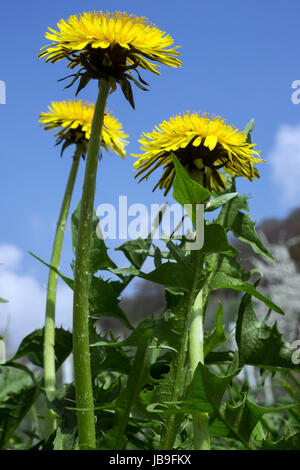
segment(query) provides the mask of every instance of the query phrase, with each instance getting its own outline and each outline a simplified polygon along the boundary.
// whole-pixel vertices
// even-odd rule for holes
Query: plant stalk
[[[45,320],[44,335],[44,385],[46,393],[55,391],[56,387],[55,352],[55,312],[56,302],[57,280],[57,274],[54,270],[50,269],[48,279]],[[51,260],[51,265],[59,270],[59,266],[67,218],[79,164],[81,153],[81,145],[77,145],[64,196],[59,215],[53,246]],[[56,415],[53,410],[46,407],[45,414],[45,434],[46,440],[56,428]]]
[[[204,314],[203,293],[201,289],[197,295],[192,309],[189,340],[189,354],[191,371],[193,376],[198,365],[200,363],[204,364]],[[201,413],[193,415],[194,448],[194,450],[210,450],[209,418],[207,413]],[[196,270],[200,271],[200,267],[198,262],[196,262]],[[197,254],[197,261],[200,256],[200,251]]]
[[[196,255],[195,270],[195,274],[192,286],[187,303],[186,314],[181,344],[178,354],[175,375],[174,387],[171,401],[176,402],[181,398],[182,390],[181,383],[182,385],[183,376],[186,372],[186,357],[189,350],[189,333],[193,312],[193,306],[197,295],[199,282],[200,282],[201,272],[199,268],[201,257],[200,251],[194,252],[192,253]],[[175,437],[176,419],[176,415],[170,415],[166,421],[166,432],[161,445],[161,450],[172,450],[173,448]],[[183,309],[186,305],[186,301],[183,301]]]
[[[76,251],[73,308],[73,341],[74,369],[79,441],[80,450],[96,449],[94,407],[89,345],[89,328],[88,324],[89,314],[89,300],[88,296],[90,275],[89,270],[89,257],[90,239],[92,227],[92,219],[95,193],[101,134],[104,117],[105,108],[110,86],[107,80],[99,80],[99,92],[95,108],[87,157],[81,204],[80,216]]]

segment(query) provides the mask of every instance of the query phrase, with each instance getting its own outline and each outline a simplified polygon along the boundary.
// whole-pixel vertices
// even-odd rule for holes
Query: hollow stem
[[[189,340],[189,354],[192,377],[199,363],[204,363],[204,335],[203,331],[204,327],[204,314],[203,293],[201,289],[197,295],[192,309],[190,329]],[[194,448],[194,450],[210,450],[209,418],[207,413],[201,413],[193,415]],[[196,270],[200,271],[199,261],[196,264]],[[200,260],[200,252],[198,252],[196,260]]]
[[[182,388],[183,376],[186,375],[186,358],[189,351],[189,334],[193,313],[193,307],[198,290],[198,286],[200,281],[200,262],[201,258],[200,251],[192,253],[195,259],[195,275],[189,296],[187,302],[183,300],[182,305],[186,313],[182,338],[180,347],[178,352],[173,391],[171,401],[174,402],[180,400],[182,393]],[[161,449],[164,450],[172,450],[175,438],[176,422],[176,415],[170,415],[166,421],[166,431],[162,440]]]
[[[50,269],[49,273],[47,290],[44,335],[44,385],[46,393],[55,390],[56,386],[55,353],[55,312],[57,284],[57,273]],[[81,154],[81,145],[77,145],[75,154],[67,183],[63,200],[60,211],[53,246],[51,260],[51,265],[58,269],[60,261],[62,246],[69,209],[75,182]],[[46,407],[45,414],[45,436],[46,440],[56,428],[56,415],[53,410]]]
[[[94,203],[101,134],[104,116],[105,107],[109,91],[109,82],[105,80],[100,80],[98,97],[95,108],[88,150],[82,196],[81,203],[80,216],[76,251],[73,308],[73,340],[74,370],[79,441],[80,450],[96,449],[94,407],[89,346],[89,328],[88,324],[89,310],[88,294],[89,290],[89,258],[90,238],[92,227],[92,218]]]

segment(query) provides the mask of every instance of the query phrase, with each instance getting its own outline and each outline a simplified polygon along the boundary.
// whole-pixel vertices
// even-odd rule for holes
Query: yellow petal
[[[211,151],[215,148],[218,140],[216,136],[212,135],[208,135],[210,136],[207,136],[204,142],[204,146],[208,147]]]

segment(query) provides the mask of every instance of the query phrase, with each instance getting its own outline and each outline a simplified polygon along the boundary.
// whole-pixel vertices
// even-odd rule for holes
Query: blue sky
[[[119,195],[127,195],[129,202],[156,203],[165,201],[162,192],[151,193],[158,175],[146,183],[137,184],[133,177],[131,153],[137,153],[139,146],[137,140],[142,132],[152,130],[153,126],[179,112],[199,110],[221,115],[237,128],[243,128],[250,118],[255,117],[256,127],[253,137],[267,163],[260,165],[261,179],[254,182],[239,181],[239,191],[253,194],[250,202],[253,218],[284,217],[299,201],[298,179],[300,164],[300,105],[291,104],[292,82],[300,78],[299,39],[299,25],[300,3],[296,0],[257,1],[218,0],[202,1],[194,0],[108,1],[53,0],[49,2],[32,1],[23,3],[1,2],[1,57],[0,80],[5,81],[7,90],[6,105],[0,105],[1,139],[1,171],[0,175],[1,225],[0,244],[12,244],[24,253],[22,268],[45,283],[47,271],[26,253],[31,250],[44,259],[49,259],[57,216],[71,163],[72,150],[67,150],[62,159],[54,145],[53,133],[39,128],[38,117],[40,112],[47,109],[48,103],[74,97],[75,89],[64,89],[64,84],[56,80],[67,75],[66,63],[48,64],[38,58],[39,49],[48,42],[44,37],[48,26],[55,28],[57,21],[72,14],[92,10],[122,10],[146,17],[174,38],[175,45],[181,45],[182,69],[162,67],[160,78],[144,71],[143,78],[150,83],[150,92],[135,90],[136,111],[132,110],[119,90],[110,97],[108,106],[122,122],[130,138],[127,157],[124,161],[115,155],[105,153],[99,167],[96,197],[96,206],[102,202],[116,203]],[[72,258],[69,228],[64,247],[62,270],[70,274],[68,266]],[[95,102],[97,89],[95,83],[91,83],[78,97]],[[72,203],[74,209],[80,198],[84,165],[82,165]],[[289,182],[285,170],[285,160],[288,164],[293,190],[289,191]]]

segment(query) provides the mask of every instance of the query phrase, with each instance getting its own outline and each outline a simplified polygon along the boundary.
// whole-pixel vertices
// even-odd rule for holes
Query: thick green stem
[[[89,253],[96,182],[97,169],[99,156],[100,143],[105,107],[109,91],[109,82],[105,80],[99,80],[99,94],[95,108],[91,134],[89,142],[82,196],[76,253],[75,270],[73,312],[73,339],[74,369],[79,441],[80,450],[96,449],[94,407],[89,346],[89,328],[88,324],[89,312],[89,301],[88,297],[90,276],[89,271]]]
[[[181,397],[182,391],[182,387],[183,375],[186,374],[186,370],[185,366],[187,353],[189,348],[189,332],[193,311],[194,302],[198,291],[198,287],[200,280],[200,272],[198,259],[200,256],[200,252],[196,252],[195,274],[192,287],[189,295],[187,305],[186,301],[182,300],[183,307],[187,306],[185,320],[184,329],[180,347],[178,354],[175,375],[174,387],[171,400],[174,402],[178,401]],[[166,419],[166,432],[161,445],[161,450],[172,450],[175,438],[176,419],[176,415],[172,415]]]
[[[46,305],[45,325],[44,332],[44,386],[47,393],[55,390],[56,386],[55,355],[55,312],[57,284],[57,274],[52,268],[49,272],[47,292]],[[68,180],[57,224],[51,259],[51,265],[58,269],[60,261],[62,246],[70,204],[79,164],[81,152],[81,146],[77,145],[76,152],[73,161]],[[45,414],[45,436],[46,440],[56,428],[56,416],[53,410],[46,407]]]
[[[191,371],[193,376],[199,363],[204,363],[204,316],[210,292],[210,282],[218,268],[221,260],[216,252],[213,256],[212,264],[213,268],[210,274],[206,280],[205,286],[200,291],[198,287],[197,288],[201,271],[200,267],[201,259],[201,251],[195,252],[195,275],[193,287],[195,291],[191,293],[191,299],[194,299],[194,304],[192,307],[189,343],[189,354]],[[209,418],[207,413],[200,413],[193,416],[194,446],[194,450],[210,450]],[[217,220],[219,224],[226,226],[228,216],[230,212],[231,200],[222,209]],[[233,183],[232,191],[235,191],[235,184]]]
[[[197,296],[192,309],[189,343],[189,353],[191,370],[193,375],[199,363],[204,363],[204,318],[204,313],[203,294],[201,289]],[[194,446],[194,450],[210,450],[209,418],[207,413],[200,413],[193,416]],[[196,270],[200,271],[200,266],[196,262]],[[200,256],[200,252],[197,253],[197,260]]]

